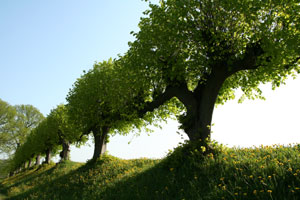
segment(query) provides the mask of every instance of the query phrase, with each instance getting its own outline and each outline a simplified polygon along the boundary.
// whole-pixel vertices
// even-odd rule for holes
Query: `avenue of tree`
[[[69,159],[69,145],[74,143],[79,145],[85,142],[87,135],[92,134],[95,142],[93,161],[104,153],[110,135],[117,134],[125,134],[134,129],[140,129],[159,120],[166,119],[171,116],[176,116],[183,129],[191,141],[202,141],[202,145],[206,145],[210,138],[210,130],[213,111],[216,104],[222,104],[235,97],[234,93],[237,88],[241,88],[244,93],[240,100],[244,98],[263,98],[259,85],[270,81],[274,88],[279,87],[287,77],[300,73],[300,5],[297,0],[275,1],[269,0],[263,1],[241,0],[233,1],[213,0],[161,0],[159,5],[149,3],[150,9],[144,12],[145,16],[141,20],[139,24],[140,31],[133,34],[135,41],[129,43],[129,50],[122,56],[116,59],[96,63],[92,69],[82,75],[74,84],[67,96],[68,105],[59,105],[36,127],[32,129],[25,142],[16,142],[17,147],[15,151],[12,168],[16,170],[29,161],[35,158],[37,162],[40,155],[46,155],[46,162],[50,161],[50,153],[57,152],[62,149],[60,155],[63,161]],[[1,109],[7,110],[7,120],[11,119],[9,109],[1,104]],[[1,135],[1,142],[7,140],[6,136]],[[4,127],[5,120],[0,122],[0,128]]]

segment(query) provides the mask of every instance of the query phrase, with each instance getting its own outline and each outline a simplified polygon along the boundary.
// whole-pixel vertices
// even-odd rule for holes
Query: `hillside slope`
[[[216,145],[214,153],[207,153],[203,157],[202,148],[197,144],[187,144],[179,147],[164,159],[160,160],[142,159],[124,160],[107,155],[95,163],[81,163],[69,162],[47,165],[27,170],[15,176],[2,181],[0,193],[7,195],[9,199],[131,199],[212,199],[300,199],[300,145],[285,147],[279,146],[244,149],[225,148]]]

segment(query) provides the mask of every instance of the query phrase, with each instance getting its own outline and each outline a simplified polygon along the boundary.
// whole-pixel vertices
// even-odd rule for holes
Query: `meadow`
[[[214,151],[208,151],[198,143],[186,143],[179,146],[165,158],[158,160],[144,158],[131,160],[124,160],[106,154],[96,162],[79,163],[68,161],[57,164],[43,165],[27,169],[12,177],[2,180],[0,188],[0,193],[7,199],[108,199],[161,199],[176,199],[180,200],[201,199],[209,200],[222,199],[294,199],[300,199],[300,145],[295,144],[287,146],[274,145],[249,148],[230,148],[217,144],[212,144]]]

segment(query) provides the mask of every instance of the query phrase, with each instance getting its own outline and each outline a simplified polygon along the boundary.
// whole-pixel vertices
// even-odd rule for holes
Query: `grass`
[[[180,146],[162,160],[141,159],[125,160],[108,155],[104,156],[95,163],[77,163],[68,161],[57,165],[53,164],[29,169],[15,176],[2,181],[0,192],[10,199],[129,199],[173,199],[247,199],[300,199],[300,145],[291,145],[287,147],[274,145],[264,147],[243,149],[223,147],[219,145],[214,145],[214,152],[207,151],[203,154],[204,148],[197,143],[188,143]]]

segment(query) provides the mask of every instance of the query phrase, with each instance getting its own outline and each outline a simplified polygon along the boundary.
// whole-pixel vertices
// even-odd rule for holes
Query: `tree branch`
[[[187,109],[191,109],[193,106],[190,105],[196,105],[196,101],[194,97],[192,92],[188,90],[187,86],[183,84],[179,86],[168,86],[164,92],[156,97],[155,98],[152,102],[147,102],[143,109],[138,112],[139,117],[143,117],[147,112],[151,112],[155,109],[162,105],[167,101],[173,98],[173,97],[177,97],[185,106]]]
[[[233,62],[233,66],[235,66],[229,71],[229,75],[231,75],[239,71],[243,70],[247,70],[256,69],[260,66],[257,65],[257,58],[263,54],[265,53],[261,47],[260,42],[255,42],[257,43],[254,43],[249,46],[247,46],[244,56],[242,59],[238,59]]]

